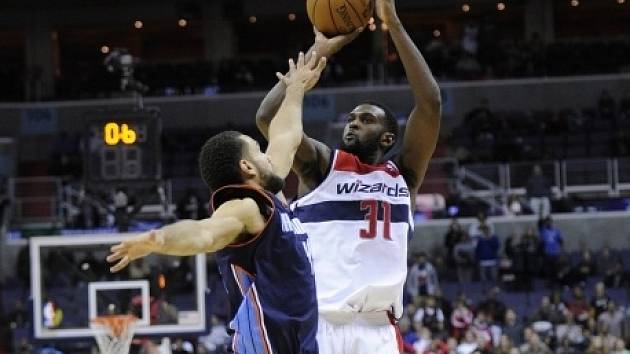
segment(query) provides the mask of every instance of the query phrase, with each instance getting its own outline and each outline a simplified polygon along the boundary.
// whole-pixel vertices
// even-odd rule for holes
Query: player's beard
[[[264,189],[274,194],[280,193],[284,187],[284,179],[278,176],[273,173],[267,173],[261,176]]]
[[[371,163],[372,158],[379,148],[379,141],[377,138],[371,139],[367,141],[360,141],[357,137],[348,145],[345,140],[342,140],[341,146],[341,150],[352,154],[358,157],[361,162],[366,163]]]

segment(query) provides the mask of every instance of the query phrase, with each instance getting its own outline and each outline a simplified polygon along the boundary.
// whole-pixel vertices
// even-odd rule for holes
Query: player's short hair
[[[385,119],[384,123],[386,131],[393,134],[396,140],[398,139],[399,131],[398,123],[396,117],[391,109],[385,105],[381,103],[373,101],[366,101],[360,104],[371,105],[381,108],[385,114]]]
[[[244,149],[244,141],[240,138],[242,134],[236,131],[225,131],[208,139],[202,148],[199,157],[199,167],[202,178],[211,190],[214,191],[226,185],[239,184],[243,182],[239,163],[242,158]]]

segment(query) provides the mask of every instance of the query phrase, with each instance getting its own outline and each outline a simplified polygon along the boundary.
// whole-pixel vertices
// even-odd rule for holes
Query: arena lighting
[[[436,28],[433,32],[433,36],[437,38],[441,36],[441,31],[437,29]]]
[[[506,7],[505,3],[501,2],[500,2],[498,3],[497,4],[497,9],[498,11],[502,11],[506,9]]]
[[[570,4],[572,7],[576,7],[580,5],[579,1],[577,0],[571,0],[570,3]]]
[[[294,21],[296,19],[296,15],[293,13],[289,13],[288,16],[289,21]]]
[[[110,48],[107,46],[105,45],[100,48],[101,53],[106,54],[108,54],[110,52]]]
[[[186,19],[182,18],[178,20],[178,26],[184,28],[182,27],[186,27],[188,23]]]
[[[465,12],[469,12],[471,8],[469,4],[466,3],[462,5],[462,11]]]
[[[134,23],[134,27],[137,29],[139,29],[143,28],[143,22],[139,20],[136,20]]]
[[[248,19],[249,22],[253,24],[257,22],[257,20],[256,16],[250,16]]]

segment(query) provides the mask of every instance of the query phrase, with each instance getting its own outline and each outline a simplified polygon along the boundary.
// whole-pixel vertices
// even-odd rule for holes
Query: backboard
[[[206,327],[205,293],[206,289],[206,254],[189,257],[177,257],[154,255],[135,261],[123,271],[113,274],[109,272],[109,265],[105,260],[111,246],[133,235],[131,234],[113,234],[109,235],[83,235],[56,237],[31,237],[30,242],[31,264],[31,280],[33,295],[34,336],[38,339],[55,339],[93,337],[89,319],[106,314],[133,314],[139,318],[136,335],[167,335],[205,332]]]

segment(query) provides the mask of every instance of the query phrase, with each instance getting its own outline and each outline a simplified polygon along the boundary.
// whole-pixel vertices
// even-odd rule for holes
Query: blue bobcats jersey
[[[246,235],[217,253],[217,261],[230,301],[232,320],[229,326],[233,333],[231,350],[238,354],[318,354],[316,338],[318,312],[313,271],[311,265],[307,236],[298,220],[293,218],[291,211],[271,193],[248,186],[240,185],[221,188],[212,195],[212,206],[215,210],[224,202],[233,199],[251,198],[256,201],[262,214],[266,219],[266,226],[259,235]]]

